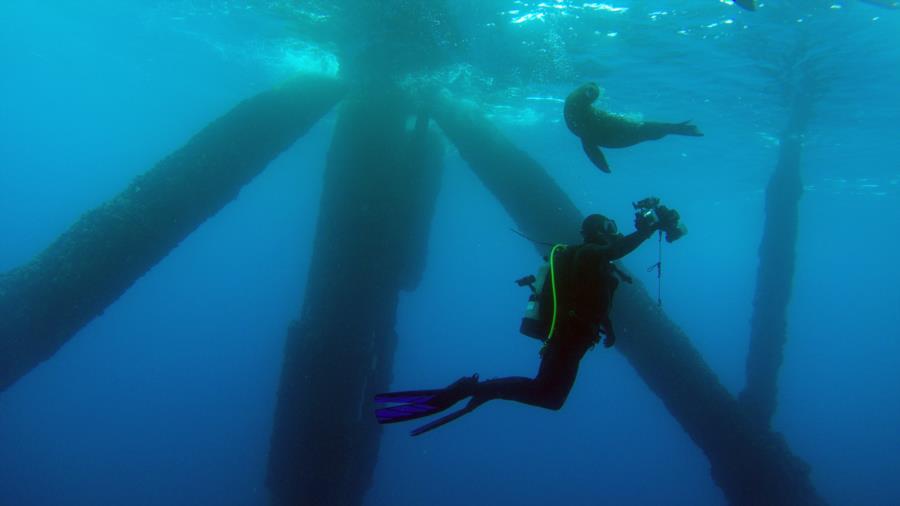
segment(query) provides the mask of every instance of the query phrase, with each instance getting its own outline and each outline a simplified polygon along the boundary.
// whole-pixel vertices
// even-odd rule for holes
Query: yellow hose
[[[557,287],[555,277],[555,254],[558,249],[564,249],[566,246],[562,244],[557,244],[552,249],[550,255],[550,267],[551,285],[553,304],[553,311],[550,329],[544,345],[545,346],[549,343],[555,332],[558,308],[557,295]]]

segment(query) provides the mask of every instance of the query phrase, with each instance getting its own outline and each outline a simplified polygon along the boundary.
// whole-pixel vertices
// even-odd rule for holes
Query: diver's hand
[[[660,226],[660,221],[653,211],[636,213],[634,226],[637,231],[647,233],[657,230]]]
[[[614,336],[607,334],[604,339],[603,344],[605,348],[610,348],[615,345],[616,340]]]

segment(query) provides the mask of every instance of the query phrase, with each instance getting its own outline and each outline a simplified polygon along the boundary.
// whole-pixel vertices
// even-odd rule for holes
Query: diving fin
[[[461,378],[446,388],[433,390],[420,390],[377,394],[374,399],[375,403],[386,404],[398,404],[398,405],[379,408],[374,411],[379,424],[396,423],[415,419],[431,415],[446,410],[461,400],[474,394],[475,387],[478,382],[478,374]]]
[[[398,392],[393,392],[378,394],[374,398],[374,402],[382,404],[391,403],[423,403],[428,401],[442,391],[442,389],[438,389],[436,390],[425,390]]]
[[[610,168],[601,150],[596,145],[590,144],[583,140],[582,141],[583,150],[591,161],[597,168],[606,173],[611,173]]]
[[[442,393],[442,389],[436,390],[425,390],[385,393],[376,395],[374,401],[381,404],[396,403],[398,405],[379,408],[374,411],[379,424],[384,424],[400,422],[416,419],[443,411],[447,406],[442,407],[442,403],[434,403],[435,398]]]
[[[410,435],[414,437],[425,433],[442,426],[459,418],[469,413],[479,406],[485,401],[474,397],[467,404],[466,406],[434,421],[428,423],[411,431]]]
[[[733,3],[747,10],[752,11],[756,11],[756,0],[733,0]]]

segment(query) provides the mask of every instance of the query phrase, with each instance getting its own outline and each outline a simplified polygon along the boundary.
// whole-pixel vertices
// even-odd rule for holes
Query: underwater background
[[[350,58],[366,58],[369,39],[385,40],[398,76],[439,83],[476,102],[513,142],[542,164],[583,213],[604,212],[630,232],[633,201],[653,194],[680,211],[691,233],[663,249],[662,307],[685,330],[724,386],[735,395],[743,388],[766,183],[774,166],[786,115],[777,80],[764,70],[783,64],[801,45],[820,70],[815,109],[803,147],[803,192],[788,335],[773,427],[811,468],[812,483],[830,505],[900,505],[900,310],[900,238],[900,12],[857,0],[766,2],[754,13],[714,0],[589,3],[561,1],[359,2],[111,1],[7,2],[0,12],[0,273],[29,262],[85,212],[100,205],[235,104],[282,81],[297,71],[337,74]],[[240,193],[51,358],[0,394],[0,505],[267,505],[265,476],[286,328],[299,315],[310,265],[325,158],[336,116],[333,110]],[[584,358],[575,388],[559,413],[500,401],[426,436],[410,438],[404,425],[385,427],[367,505],[610,504],[725,505],[725,497],[710,478],[708,460],[620,354],[598,347]],[[515,224],[448,143],[444,174],[430,233],[426,270],[417,290],[400,295],[393,389],[439,387],[474,371],[485,377],[535,374],[540,344],[517,333],[528,293],[512,283],[541,263],[531,244],[509,230]],[[673,137],[620,150],[605,150],[614,173],[605,175],[592,166],[562,120],[562,101],[571,89],[591,79],[601,84],[603,108],[668,121],[694,120],[704,138]],[[657,246],[650,241],[623,261],[655,295]]]

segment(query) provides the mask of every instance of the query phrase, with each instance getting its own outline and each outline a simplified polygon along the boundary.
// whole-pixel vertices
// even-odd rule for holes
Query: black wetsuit
[[[563,297],[560,326],[544,350],[536,378],[508,377],[482,381],[476,385],[473,400],[484,402],[494,399],[505,399],[555,410],[560,409],[565,402],[576,378],[580,361],[586,352],[597,343],[601,332],[606,335],[610,346],[615,338],[607,316],[618,281],[612,273],[610,263],[626,255],[635,249],[654,232],[648,230],[635,232],[627,236],[615,236],[614,240],[604,244],[588,242],[571,249],[571,267],[568,274],[562,282],[564,292],[568,293],[570,297]]]

